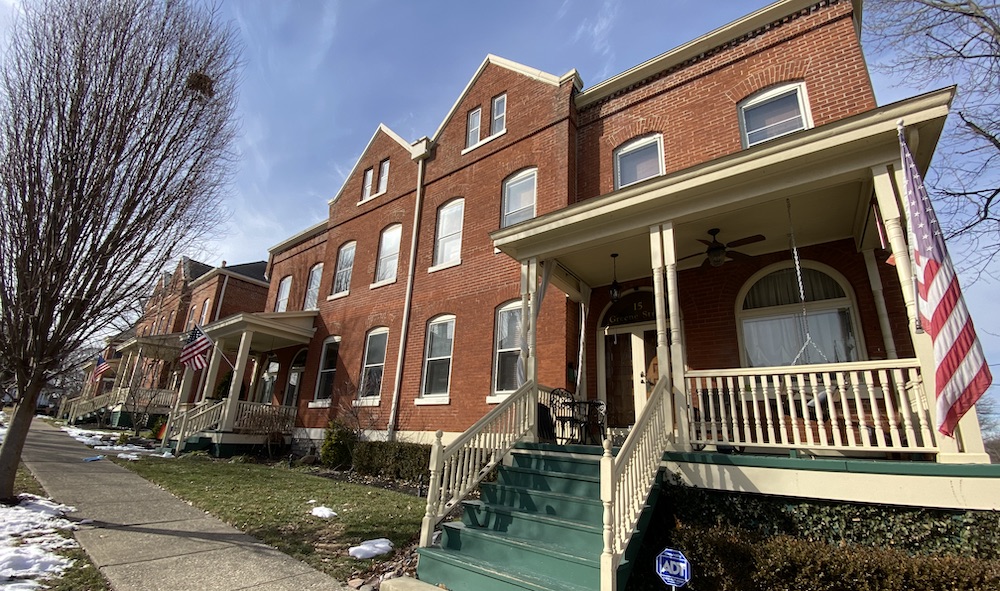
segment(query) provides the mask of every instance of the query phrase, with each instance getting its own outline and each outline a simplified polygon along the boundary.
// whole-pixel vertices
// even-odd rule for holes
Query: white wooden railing
[[[164,442],[177,438],[176,454],[182,452],[186,439],[192,435],[216,427],[221,423],[226,402],[224,399],[216,402],[193,408],[183,412],[174,422],[177,426],[177,430],[164,435]]]
[[[70,407],[69,413],[67,417],[67,422],[71,424],[77,419],[101,408],[112,406],[123,402],[126,389],[122,388],[113,388],[112,390],[94,397],[75,401]]]
[[[423,519],[420,540],[420,547],[430,546],[436,525],[449,513],[454,506],[462,501],[494,467],[500,463],[517,442],[533,431],[537,412],[537,395],[535,383],[530,380],[484,416],[447,447],[442,444],[443,431],[438,431],[431,450],[430,473],[426,512]]]
[[[860,451],[931,453],[938,451],[918,360],[900,359],[839,364],[695,371],[685,372],[690,405],[688,411],[691,444],[696,448],[706,445],[821,450],[836,451],[847,454]]]
[[[244,433],[255,434],[290,433],[294,425],[296,413],[296,407],[288,406],[275,406],[270,404],[240,401],[237,407],[234,428]]]
[[[601,591],[613,591],[616,579],[616,572],[622,556],[636,527],[640,515],[655,482],[665,449],[673,432],[673,422],[669,413],[671,401],[667,391],[668,380],[662,379],[657,383],[634,426],[617,454],[612,455],[611,440],[605,438],[603,456],[601,462],[601,498],[604,509],[603,530],[604,547],[601,559]]]

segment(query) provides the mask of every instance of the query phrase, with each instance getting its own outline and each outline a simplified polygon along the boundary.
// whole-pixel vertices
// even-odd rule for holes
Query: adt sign
[[[678,587],[683,587],[690,579],[690,564],[684,555],[680,551],[667,548],[662,551],[657,557],[656,562],[656,571],[659,576],[666,584]]]

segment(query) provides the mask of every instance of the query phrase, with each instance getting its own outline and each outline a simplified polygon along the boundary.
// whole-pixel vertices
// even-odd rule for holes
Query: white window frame
[[[614,174],[615,190],[642,182],[651,178],[661,176],[665,173],[663,140],[661,134],[655,134],[637,138],[627,142],[618,147],[614,152]],[[656,145],[658,169],[656,173],[624,184],[621,181],[621,158],[635,152],[643,149],[653,144]]]
[[[777,271],[794,268],[790,261],[769,265],[753,274],[743,285],[737,296],[735,309],[740,360],[742,367],[751,367],[746,354],[746,338],[744,332],[744,321],[772,317],[776,318],[790,316],[801,317],[804,308],[809,313],[836,311],[846,308],[850,316],[850,327],[854,341],[857,360],[862,361],[868,359],[859,317],[859,311],[855,296],[850,284],[844,276],[832,267],[814,261],[802,260],[800,264],[801,268],[814,270],[824,274],[836,282],[844,293],[844,297],[810,301],[805,302],[804,307],[801,302],[777,306],[772,306],[743,310],[744,303],[749,292],[761,279]]]
[[[363,202],[373,198],[372,191],[374,168],[369,168],[364,171],[362,196],[361,201]]]
[[[521,352],[520,342],[513,347],[500,349],[500,334],[501,320],[503,315],[516,312],[519,316],[523,314],[522,300],[512,300],[497,309],[495,319],[493,356],[493,368],[491,382],[491,395],[487,400],[488,404],[501,401],[515,391],[517,387],[510,390],[498,390],[498,380],[500,376],[500,360],[501,354],[508,354],[514,351],[519,359]],[[523,317],[519,317],[519,324],[523,329]]]
[[[503,190],[501,220],[501,229],[535,217],[537,205],[537,193],[538,187],[537,168],[529,168],[513,175],[504,180],[503,185]],[[533,179],[534,188],[530,207],[532,215],[513,221],[508,220],[515,215],[529,208],[523,207],[515,211],[508,211],[509,195],[511,186],[515,185],[528,179],[529,177]]]
[[[384,194],[387,190],[388,177],[389,173],[389,166],[390,162],[388,158],[380,162],[379,169],[379,173],[377,190],[377,194],[372,197]]]
[[[435,234],[435,243],[432,268],[430,266],[429,273],[440,269],[447,268],[461,264],[461,251],[464,221],[464,198],[457,198],[449,201],[441,206],[438,210]],[[444,214],[460,207],[458,229],[448,234],[443,234],[442,222],[445,218]],[[443,246],[448,239],[457,240],[458,248],[455,257],[447,260],[443,259]]]
[[[306,291],[303,303],[303,310],[313,310],[318,308],[318,301],[323,268],[323,263],[321,262],[311,266],[308,276],[307,281]]]
[[[402,224],[393,224],[382,231],[380,236],[378,256],[376,266],[374,282],[370,287],[373,288],[396,282],[398,270],[401,240]],[[386,248],[392,245],[388,242],[395,233],[395,250],[392,251]],[[391,269],[391,276],[387,274]]]
[[[741,141],[744,148],[748,148],[804,129],[811,129],[813,125],[805,83],[800,81],[792,83],[780,84],[756,93],[740,102],[738,106],[739,121],[741,136]],[[751,142],[748,135],[756,130],[748,130],[746,120],[746,112],[780,98],[791,93],[796,93],[802,125],[796,129],[785,132],[778,135]]]
[[[496,136],[506,130],[506,93],[493,97],[491,108],[491,118],[490,137]]]
[[[197,306],[196,304],[191,305],[189,314],[185,330],[191,330],[196,322]]]
[[[472,148],[480,143],[481,123],[482,107],[478,107],[468,112],[467,119],[466,148]]]
[[[274,308],[273,312],[286,312],[291,290],[292,276],[288,274],[279,281]]]
[[[339,347],[341,340],[341,336],[333,336],[324,340],[321,351],[320,365],[318,366],[316,382],[314,391],[313,400],[308,403],[308,408],[329,408],[334,397],[336,373],[337,367],[337,357],[339,357]],[[320,391],[324,376],[331,373],[330,392],[330,396],[321,398]],[[332,368],[326,368],[329,346],[335,343],[337,351]]]
[[[385,367],[388,355],[388,339],[389,329],[386,327],[378,327],[369,331],[366,336],[363,362],[360,376],[358,382],[358,391],[355,401],[355,405],[377,404],[380,399],[381,389],[384,382],[385,372]],[[361,394],[365,391],[367,386],[366,379],[370,368],[381,367],[382,372],[377,393],[366,395]],[[384,356],[381,362],[376,362],[369,359],[372,337],[385,335],[385,339]]]
[[[201,325],[204,326],[208,321],[208,316],[210,309],[211,298],[206,298],[203,303],[201,317]]]
[[[442,403],[446,402],[450,397],[450,388],[453,363],[455,324],[455,316],[450,314],[437,316],[428,322],[425,334],[425,350],[421,386],[421,398],[425,403],[431,401]],[[441,393],[428,393],[429,366],[433,362],[446,361],[448,366],[448,378],[446,391]],[[442,324],[450,324],[451,340],[451,346],[447,354],[431,357],[431,351],[432,327]]]
[[[356,241],[350,241],[343,244],[338,251],[338,257],[331,289],[335,291],[327,298],[328,300],[346,296],[350,293],[350,286],[352,274],[356,253]],[[336,291],[339,282],[338,279],[345,276],[346,288],[339,291]],[[345,258],[345,254],[349,248],[351,252],[351,258],[350,265],[346,267]]]

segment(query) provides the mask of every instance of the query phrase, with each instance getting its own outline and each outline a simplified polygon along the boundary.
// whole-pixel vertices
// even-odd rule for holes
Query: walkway
[[[348,588],[334,579],[280,552],[193,507],[131,472],[108,461],[83,462],[83,458],[95,455],[94,451],[40,420],[34,420],[22,456],[23,461],[54,500],[77,508],[71,519],[94,520],[76,531],[76,538],[116,591],[149,591],[158,589],[232,591],[248,589],[270,591],[341,591]]]

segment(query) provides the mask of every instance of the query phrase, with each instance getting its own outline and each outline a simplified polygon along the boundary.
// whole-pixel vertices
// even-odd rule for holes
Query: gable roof
[[[226,271],[259,281],[267,281],[265,274],[267,263],[266,261],[256,261],[254,262],[227,266],[221,269]]]
[[[187,281],[193,281],[209,272],[214,268],[210,265],[197,261],[188,257],[182,257],[182,272]]]
[[[583,84],[577,70],[573,69],[560,77],[506,59],[492,54],[488,54],[449,110],[439,127],[431,137],[431,142],[435,143],[447,125],[453,117],[459,106],[489,64],[499,66],[544,83],[558,87],[566,80],[572,78],[577,91],[582,88]]]
[[[380,131],[384,133],[396,142],[414,158],[417,153],[413,146],[420,142],[419,140],[412,145],[408,143],[400,136],[383,123],[380,123],[358,158],[342,184],[340,189],[335,196],[328,201],[328,204],[332,204],[339,199],[346,187],[348,181],[355,173],[358,169],[361,162],[368,152]]]

